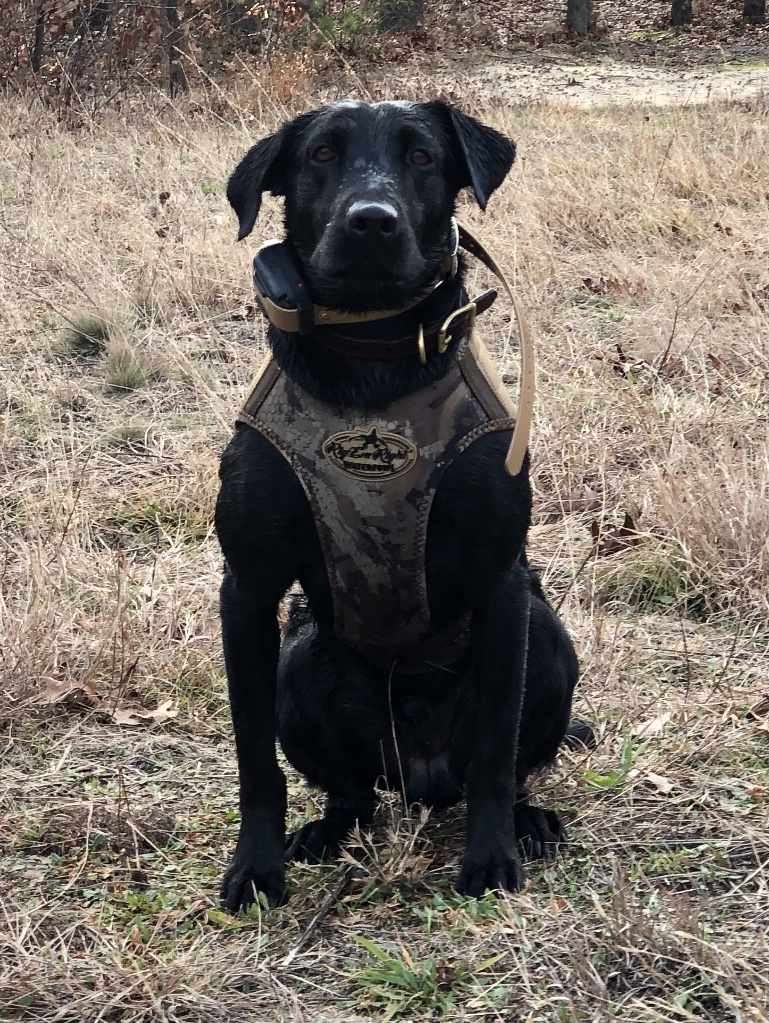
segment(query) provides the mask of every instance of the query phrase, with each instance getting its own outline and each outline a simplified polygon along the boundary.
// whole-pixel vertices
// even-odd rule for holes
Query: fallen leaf
[[[674,357],[668,359],[660,366],[658,371],[660,376],[666,379],[669,379],[681,374],[685,368],[683,361],[679,358]]]
[[[116,708],[109,713],[110,720],[119,725],[135,726],[146,722],[146,713],[140,710],[127,708]]]
[[[44,881],[45,877],[45,873],[43,870],[32,868],[33,869],[28,869],[22,872],[21,876],[27,879],[35,881]]]
[[[161,703],[155,711],[149,711],[143,708],[132,708],[128,707],[116,708],[109,712],[110,719],[116,724],[125,726],[134,727],[141,725],[154,725],[161,724],[176,717],[179,713],[178,708],[174,708],[172,699]]]
[[[41,704],[52,704],[66,701],[93,706],[99,706],[100,700],[94,689],[87,683],[80,682],[69,679],[61,680],[49,677],[45,680],[46,686],[43,692],[34,698],[33,702]]]
[[[567,513],[571,513],[594,510],[600,507],[601,502],[598,493],[586,484],[581,485],[583,486],[572,489],[563,500],[563,510]]]
[[[658,792],[664,795],[669,795],[674,787],[673,783],[670,779],[652,772],[647,772],[644,778],[644,780],[656,788]]]
[[[643,359],[631,359],[624,351],[621,344],[615,344],[616,357],[599,352],[593,357],[599,360],[608,363],[612,371],[622,376],[628,376],[638,372],[651,370],[650,363]]]
[[[638,282],[632,282],[625,278],[619,278],[613,275],[607,276],[601,275],[595,278],[591,277],[582,277],[582,283],[585,289],[595,295],[637,296],[643,289],[643,285]]]
[[[664,727],[671,718],[671,713],[667,711],[657,716],[647,720],[633,727],[630,734],[634,738],[641,738],[659,734],[663,731]]]
[[[581,280],[586,289],[593,294],[600,295],[605,294],[608,289],[607,282],[603,276],[596,279],[590,277],[586,277]]]
[[[230,311],[228,315],[229,319],[235,321],[246,321],[255,319],[257,315],[260,311],[258,306],[254,303],[248,302],[244,302],[241,306]]]
[[[207,922],[222,927],[230,927],[237,923],[235,920],[229,913],[215,909],[209,909],[206,914]]]
[[[604,532],[596,520],[592,520],[590,528],[593,541],[593,553],[597,556],[608,556],[624,550],[630,546],[639,543],[641,538],[636,529],[634,521],[630,514],[626,513],[621,527],[613,527]]]
[[[718,372],[725,377],[734,377],[734,373],[724,362],[719,356],[709,351],[706,356],[709,361]]]
[[[420,855],[405,856],[401,864],[401,869],[404,874],[409,873],[415,876],[422,876],[432,863],[432,858],[424,855]]]
[[[756,720],[761,718],[766,714],[769,721],[769,696],[761,698],[747,710],[746,715],[748,718]]]

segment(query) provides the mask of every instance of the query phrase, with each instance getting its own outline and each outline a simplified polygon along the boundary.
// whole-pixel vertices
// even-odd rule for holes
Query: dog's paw
[[[275,858],[271,856],[257,855],[242,855],[237,850],[225,874],[220,891],[220,898],[223,905],[229,912],[235,914],[256,901],[259,893],[264,893],[270,906],[274,907],[282,904],[286,901],[285,878],[285,865],[282,857]]]
[[[293,861],[311,863],[319,863],[337,857],[350,828],[340,826],[337,822],[324,818],[310,822],[289,836],[286,843],[285,858],[286,863]]]
[[[496,891],[503,890],[513,892],[517,891],[523,886],[524,874],[521,861],[516,851],[506,851],[488,848],[485,853],[466,851],[456,885],[456,890],[463,895],[477,898],[481,898],[487,890]]]
[[[554,859],[559,845],[566,844],[568,836],[559,816],[555,811],[531,806],[527,804],[518,804],[515,808],[515,827],[517,839],[526,859]]]

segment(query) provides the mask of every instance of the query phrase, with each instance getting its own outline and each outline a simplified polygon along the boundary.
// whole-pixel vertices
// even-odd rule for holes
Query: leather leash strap
[[[505,466],[508,473],[513,476],[517,475],[521,469],[530,438],[536,390],[535,354],[529,325],[508,281],[498,264],[481,243],[460,225],[459,230],[460,246],[483,263],[498,278],[513,306],[515,314],[521,358],[520,395],[517,415],[512,439],[505,461]]]

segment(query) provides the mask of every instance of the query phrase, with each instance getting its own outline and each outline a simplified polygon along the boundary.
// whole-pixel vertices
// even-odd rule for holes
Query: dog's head
[[[236,168],[228,183],[227,196],[240,221],[239,240],[252,231],[265,190],[285,198],[285,231],[300,259],[314,300],[321,305],[354,309],[396,308],[408,302],[435,278],[452,245],[451,219],[459,190],[471,186],[481,209],[509,171],[515,156],[515,145],[501,134],[440,101],[423,103],[341,101],[301,115],[255,145]]]

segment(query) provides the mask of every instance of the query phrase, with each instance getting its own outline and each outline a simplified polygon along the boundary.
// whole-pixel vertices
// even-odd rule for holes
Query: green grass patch
[[[403,945],[398,949],[385,948],[360,935],[352,936],[369,953],[369,963],[354,972],[353,979],[361,993],[363,1003],[378,1014],[380,1019],[443,1017],[452,1011],[459,1002],[464,1002],[468,997],[482,995],[487,1003],[493,1001],[493,993],[504,999],[504,989],[498,986],[495,993],[493,979],[483,974],[501,959],[505,953],[494,955],[474,964],[464,959],[442,953],[433,953],[419,960]]]
[[[125,424],[115,427],[103,436],[101,441],[102,447],[129,451],[139,454],[148,454],[153,445],[155,435],[152,427],[139,424]]]
[[[648,541],[621,553],[601,560],[596,575],[600,599],[607,604],[618,602],[643,612],[684,613],[700,620],[720,610],[718,596],[696,565],[675,546],[662,541],[655,545]]]
[[[104,370],[106,383],[109,388],[116,391],[132,392],[141,389],[149,383],[163,379],[164,375],[158,363],[149,359],[135,349],[125,341],[120,341],[111,345],[107,353]]]
[[[211,525],[209,517],[190,510],[181,503],[177,504],[172,499],[156,498],[143,503],[119,505],[111,511],[108,520],[108,525],[137,536],[151,534],[155,537],[159,534],[184,542],[199,541],[205,538],[210,531]]]
[[[90,358],[102,355],[115,334],[115,324],[103,316],[97,315],[85,315],[75,319],[69,327],[64,330],[61,340],[63,349],[66,354],[76,358]]]

